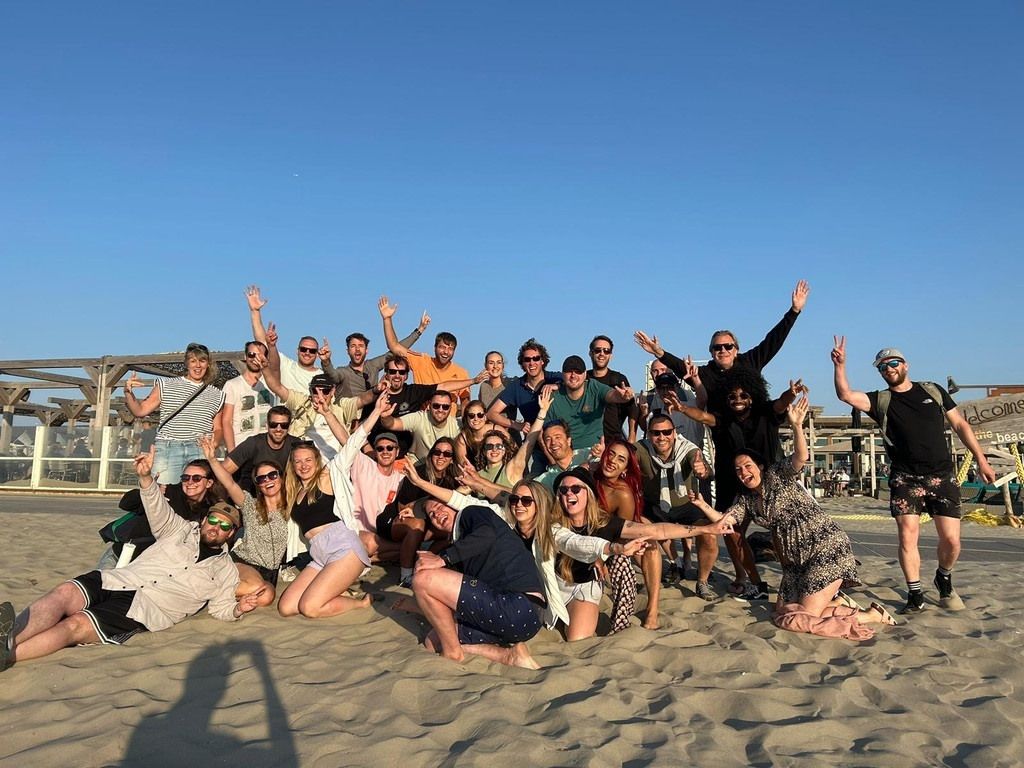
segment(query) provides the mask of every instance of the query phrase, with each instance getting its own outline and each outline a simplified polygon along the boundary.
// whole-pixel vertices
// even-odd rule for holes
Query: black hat
[[[592,474],[584,466],[578,466],[561,472],[555,479],[551,487],[556,490],[564,479],[568,477],[573,477],[583,482],[589,487],[590,491],[596,494],[596,482]]]
[[[564,360],[561,367],[561,372],[572,372],[585,373],[587,369],[584,361],[579,355],[571,355]]]
[[[315,387],[325,387],[330,388],[335,386],[335,383],[331,380],[329,376],[323,373],[319,373],[312,377],[308,388],[312,391]]]

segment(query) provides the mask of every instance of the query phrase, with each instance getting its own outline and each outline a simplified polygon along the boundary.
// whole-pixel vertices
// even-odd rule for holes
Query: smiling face
[[[248,343],[245,348],[245,365],[247,370],[253,373],[261,373],[266,356],[266,354],[261,344],[255,343]]]
[[[601,470],[604,477],[612,480],[620,478],[623,476],[629,464],[629,454],[627,449],[622,445],[616,444],[607,448],[604,452],[601,459]]]
[[[443,473],[452,463],[454,455],[454,447],[449,441],[437,441],[429,453],[430,461],[435,473],[439,475]]]
[[[732,367],[739,352],[738,345],[734,336],[728,333],[715,334],[712,339],[710,347],[710,351],[715,362],[724,370],[728,370]]]
[[[443,533],[450,535],[453,529],[456,514],[454,510],[437,500],[429,500],[425,506],[426,512],[430,521],[434,528]]]
[[[660,458],[665,459],[671,454],[674,446],[676,433],[672,419],[659,415],[649,419],[648,430],[648,436],[655,451]]]
[[[450,363],[453,358],[455,349],[455,345],[446,341],[439,340],[435,342],[434,355],[437,361],[442,367]]]
[[[304,446],[294,448],[291,455],[292,467],[296,475],[303,484],[307,483],[311,480],[316,477],[319,471],[319,455],[315,448]]]
[[[316,359],[319,347],[317,340],[315,338],[306,336],[300,339],[297,349],[297,358],[300,365],[305,368],[311,368]]]
[[[543,371],[544,367],[543,357],[541,351],[535,348],[527,348],[523,350],[521,361],[521,367],[528,378],[532,378],[536,377]]]
[[[209,515],[204,517],[201,523],[200,532],[202,542],[206,545],[213,548],[218,548],[227,542],[233,535],[235,531],[232,521],[225,516],[217,512],[210,512]],[[210,524],[209,517],[217,520],[219,524]],[[222,529],[225,523],[229,526],[227,530]]]
[[[506,461],[508,457],[506,443],[496,434],[492,433],[485,436],[482,446],[482,454],[488,467],[501,464]]]
[[[182,490],[187,499],[192,502],[197,502],[203,499],[206,493],[213,486],[213,479],[209,477],[209,471],[206,467],[189,464],[184,469],[182,475],[188,477],[181,481]],[[193,479],[201,475],[202,479],[197,480]]]
[[[904,361],[898,358],[888,358],[879,363],[878,368],[880,374],[885,381],[887,386],[891,388],[904,384],[908,375],[908,364]],[[892,363],[898,363],[894,367]]]
[[[581,524],[586,515],[586,510],[590,492],[588,487],[576,477],[569,476],[563,479],[556,490],[558,501],[562,509],[575,525]]]
[[[277,467],[272,464],[261,463],[256,466],[253,475],[253,479],[257,489],[264,497],[272,498],[279,495],[283,486],[283,478]]]
[[[501,354],[492,352],[485,357],[485,369],[489,377],[493,379],[498,379],[503,375],[504,367],[504,361]]]
[[[347,352],[351,364],[358,367],[366,360],[367,346],[363,340],[356,338],[352,338],[347,345]]]
[[[408,368],[405,363],[392,360],[387,363],[385,367],[385,374],[389,392],[396,394],[400,393],[404,389],[405,383],[408,373]]]
[[[377,440],[374,444],[374,448],[376,455],[376,460],[379,467],[384,468],[392,467],[398,456],[398,444],[387,438],[383,438]]]
[[[589,355],[595,370],[603,370],[607,368],[610,362],[612,355],[612,344],[608,339],[601,337],[597,337],[592,343],[589,349]]]
[[[571,392],[576,393],[583,389],[587,381],[586,372],[574,371],[563,371],[564,382],[566,389]]]
[[[432,396],[428,406],[428,414],[432,423],[438,426],[442,425],[450,418],[452,407],[452,399],[448,392],[437,392]]]
[[[203,382],[209,368],[209,359],[200,355],[194,354],[188,354],[186,361],[186,374],[189,379],[195,382]]]
[[[734,465],[737,476],[742,485],[751,490],[756,490],[760,487],[762,479],[762,468],[749,456],[740,454],[734,461]]]
[[[737,387],[729,392],[726,397],[728,406],[733,413],[737,415],[742,415],[748,413],[752,405],[752,399],[751,395],[741,388]]]
[[[565,460],[572,453],[571,442],[565,426],[557,423],[545,428],[542,434],[542,441],[549,454],[557,461]]]
[[[520,483],[513,487],[510,495],[515,498],[514,503],[510,498],[510,509],[518,527],[522,531],[533,531],[537,514],[537,504],[531,488],[528,483]]]

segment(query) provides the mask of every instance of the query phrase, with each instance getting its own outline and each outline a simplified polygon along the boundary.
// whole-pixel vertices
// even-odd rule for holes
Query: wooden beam
[[[31,369],[6,369],[0,365],[0,373],[28,378],[32,378],[47,381],[64,383],[76,387],[80,387],[83,385],[91,385],[90,380],[82,377],[68,376],[63,374],[59,374]]]

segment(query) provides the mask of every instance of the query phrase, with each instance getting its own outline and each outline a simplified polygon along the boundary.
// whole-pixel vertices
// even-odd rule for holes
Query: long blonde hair
[[[584,535],[592,535],[594,531],[606,525],[611,519],[611,514],[599,506],[596,496],[596,492],[588,485],[581,482],[587,492],[587,500],[585,510]],[[560,503],[555,503],[554,508],[553,522],[573,531],[573,524]],[[559,569],[559,575],[567,582],[572,583],[572,559],[568,557],[562,557]],[[579,478],[565,477],[562,482],[567,480]]]
[[[319,480],[324,468],[322,455],[312,442],[302,442],[293,446],[286,471],[285,490],[286,498],[288,502],[287,507],[286,518],[291,516],[294,506],[300,495],[304,495],[307,505],[316,502],[320,496]],[[295,472],[292,458],[297,450],[310,450],[316,458],[316,470],[312,478],[306,482],[302,481]]]
[[[534,521],[534,536],[539,545],[544,560],[550,560],[556,553],[554,538],[552,534],[552,510],[555,504],[553,495],[545,486],[536,481],[523,479],[514,484],[509,493],[516,494],[518,488],[526,488],[531,492],[536,510]],[[507,504],[507,508],[511,521],[515,519],[512,513],[511,504]]]

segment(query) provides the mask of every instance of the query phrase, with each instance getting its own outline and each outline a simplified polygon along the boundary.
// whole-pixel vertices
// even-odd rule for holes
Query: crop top
[[[320,493],[315,502],[309,503],[308,496],[304,496],[301,500],[296,502],[291,512],[291,517],[299,526],[304,536],[311,530],[321,526],[340,521],[334,513],[335,496],[330,494]]]

